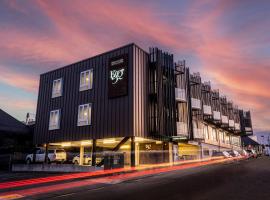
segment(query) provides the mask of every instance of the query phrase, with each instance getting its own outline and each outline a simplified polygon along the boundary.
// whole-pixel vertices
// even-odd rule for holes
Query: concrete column
[[[44,160],[47,165],[48,163],[48,148],[49,144],[48,143],[44,144],[46,145],[45,150],[45,160]]]
[[[131,155],[131,167],[135,167],[135,138],[133,135],[131,138],[131,153],[130,151]]]
[[[169,147],[169,152],[168,150],[169,154],[169,163],[172,164],[173,164],[173,144],[170,142],[168,143]]]
[[[93,139],[92,148],[92,166],[96,166],[96,139]]]
[[[84,161],[83,163],[84,159],[84,146],[80,146],[80,156],[79,165],[83,165]]]
[[[139,161],[140,153],[139,150],[140,152],[139,148],[139,144],[137,141],[135,144],[135,165],[138,166],[139,166]]]
[[[200,158],[201,159],[203,159],[203,146],[201,142],[197,143],[199,144]]]

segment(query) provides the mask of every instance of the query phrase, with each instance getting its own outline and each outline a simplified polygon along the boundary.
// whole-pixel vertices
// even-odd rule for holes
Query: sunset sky
[[[39,81],[39,74],[46,72],[123,45],[129,43],[134,42],[146,50],[151,46],[156,46],[175,54],[175,60],[185,59],[192,72],[200,71],[204,81],[211,80],[213,88],[219,88],[222,94],[226,95],[242,108],[251,110],[253,119],[253,125],[256,131],[270,131],[270,14],[270,1],[264,0],[257,1],[253,0],[195,1],[158,1],[154,0],[146,1],[119,1],[92,1],[88,0],[72,1],[57,0],[37,1],[24,0],[24,1],[0,0],[0,108],[6,111],[20,120],[24,120],[27,112],[35,113]]]

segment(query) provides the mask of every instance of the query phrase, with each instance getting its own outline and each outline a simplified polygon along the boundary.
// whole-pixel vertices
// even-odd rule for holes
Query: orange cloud
[[[63,2],[57,1],[34,1],[33,4],[38,10],[51,24],[51,32],[32,31],[8,25],[5,31],[0,31],[1,42],[0,46],[2,51],[0,58],[13,60],[20,60],[31,68],[36,70],[34,74],[20,73],[11,68],[1,73],[1,81],[13,86],[30,91],[37,91],[39,73],[94,55],[129,42],[136,42],[146,48],[150,45],[158,46],[169,49],[173,53],[189,55],[196,57],[201,65],[200,68],[207,79],[214,80],[214,85],[219,87],[222,93],[227,93],[240,107],[251,108],[254,118],[254,126],[259,129],[265,128],[270,129],[268,125],[270,120],[266,100],[270,101],[270,95],[268,91],[270,76],[269,70],[270,60],[262,55],[258,55],[257,49],[270,42],[270,37],[260,38],[261,31],[269,32],[269,21],[254,19],[258,23],[247,24],[237,31],[229,31],[231,24],[223,21],[235,7],[241,7],[241,3],[234,1],[194,1],[187,6],[184,11],[179,8],[179,12],[168,12],[162,8],[158,8],[155,3],[151,2],[143,5],[124,1],[117,3],[109,1],[83,1],[67,1]],[[10,6],[22,13],[27,13],[28,9],[22,5],[18,6],[15,2]],[[173,16],[174,22],[169,23],[163,18],[167,16]],[[0,63],[0,69],[6,69],[10,64]],[[199,66],[190,66],[191,70]]]

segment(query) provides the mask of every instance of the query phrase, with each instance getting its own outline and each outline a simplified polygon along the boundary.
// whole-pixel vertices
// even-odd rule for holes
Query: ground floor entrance
[[[49,143],[48,146],[49,149],[57,148],[58,149],[65,149],[67,157],[66,163],[72,163],[78,165],[103,166],[112,159],[118,159],[118,161],[111,161],[122,163],[124,167],[127,166],[133,166],[148,165],[164,163],[169,163],[173,161],[172,150],[172,143],[164,141],[137,137],[124,137],[120,138],[110,138],[78,141],[74,141],[54,143]]]

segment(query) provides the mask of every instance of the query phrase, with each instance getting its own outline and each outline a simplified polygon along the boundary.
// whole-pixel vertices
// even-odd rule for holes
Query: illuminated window
[[[80,78],[80,91],[89,90],[87,89],[92,89],[93,81],[93,69],[89,70],[86,71],[82,72],[81,71]]]
[[[50,112],[49,126],[49,130],[53,130],[61,128],[60,127],[60,110],[54,110]]]
[[[77,125],[80,126],[91,125],[91,112],[92,104],[90,103],[88,104],[80,105],[78,109],[78,121]]]
[[[57,97],[62,96],[62,84],[63,86],[62,82],[62,78],[55,80],[53,82],[52,94],[52,98],[53,98]]]

